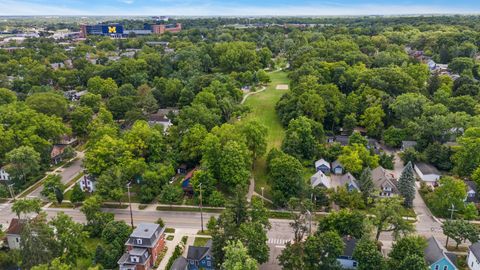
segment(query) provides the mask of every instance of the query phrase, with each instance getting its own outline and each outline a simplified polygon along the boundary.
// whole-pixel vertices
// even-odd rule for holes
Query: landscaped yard
[[[208,241],[209,239],[210,241],[210,238],[202,237],[196,237],[194,241],[193,247],[194,246],[201,247],[205,246]]]
[[[288,84],[289,80],[285,71],[278,71],[269,73],[272,82],[268,85],[266,90],[260,93],[251,96],[246,100],[245,104],[251,108],[251,113],[246,116],[246,120],[251,119],[256,119],[268,128],[267,144],[267,153],[272,147],[280,148],[286,131],[283,128],[275,110],[275,106],[278,101],[288,90],[277,90],[276,86],[280,84]],[[271,190],[270,186],[267,182],[266,167],[266,156],[264,156],[255,163],[254,171],[253,172],[255,180],[255,191],[261,195],[261,188],[264,187],[264,196],[271,199]]]

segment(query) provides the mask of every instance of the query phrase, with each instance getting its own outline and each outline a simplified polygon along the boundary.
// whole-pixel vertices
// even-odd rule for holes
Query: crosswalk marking
[[[268,239],[268,241],[269,244],[279,245],[283,245],[292,240],[288,239],[281,239],[275,238],[272,238]]]

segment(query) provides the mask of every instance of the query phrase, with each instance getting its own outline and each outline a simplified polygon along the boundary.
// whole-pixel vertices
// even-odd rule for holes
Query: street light
[[[127,184],[128,198],[130,211],[131,225],[132,229],[134,228],[133,217],[133,215],[131,203],[130,191],[131,181]]]
[[[203,216],[202,201],[202,183],[199,184],[200,194],[200,203],[199,207],[200,205],[201,219],[201,230],[202,234],[204,232],[203,223]]]

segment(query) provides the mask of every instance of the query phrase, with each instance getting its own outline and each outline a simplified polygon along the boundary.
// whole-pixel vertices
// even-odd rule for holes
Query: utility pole
[[[200,192],[200,203],[199,207],[200,205],[201,219],[201,230],[202,234],[204,232],[203,221],[203,216],[202,201],[202,183],[199,184]]]
[[[261,187],[261,191],[262,195],[261,193],[262,197],[262,206],[264,203],[264,187]]]
[[[130,189],[131,182],[130,181],[127,185],[128,195],[129,207],[130,211],[131,225],[132,229],[134,228],[133,217],[132,206],[131,204]]]
[[[10,194],[13,200],[14,202],[15,200],[15,196],[14,192],[13,187],[14,184],[9,184],[8,186]]]
[[[308,210],[306,210],[307,215],[308,213],[309,219],[309,236],[311,236],[312,230],[312,213]]]
[[[450,220],[453,220],[453,215],[456,210],[454,205],[453,202],[450,209],[447,209],[451,212],[450,215]],[[445,247],[448,248],[449,237],[447,234],[447,238]]]

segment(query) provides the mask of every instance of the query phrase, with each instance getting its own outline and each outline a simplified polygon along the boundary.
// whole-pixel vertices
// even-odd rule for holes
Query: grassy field
[[[210,239],[211,238],[201,237],[195,237],[193,246],[200,247],[201,247],[205,246]]]
[[[268,128],[267,144],[267,153],[272,147],[280,148],[282,142],[285,135],[285,131],[275,111],[275,106],[278,101],[288,90],[276,90],[276,86],[279,84],[288,84],[289,80],[286,72],[280,71],[269,73],[272,82],[268,84],[266,90],[260,93],[251,96],[246,100],[245,104],[251,108],[251,113],[246,116],[246,119],[255,119],[263,124]],[[270,186],[267,182],[266,167],[266,157],[263,157],[255,163],[254,173],[255,183],[255,191],[261,195],[261,188],[264,187],[264,196],[271,199],[271,191]]]

